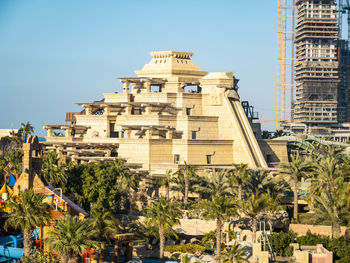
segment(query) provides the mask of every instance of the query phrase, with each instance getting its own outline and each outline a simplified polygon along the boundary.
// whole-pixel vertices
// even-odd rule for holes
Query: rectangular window
[[[206,158],[207,164],[211,164],[211,163],[212,159],[211,161],[212,155],[206,155]]]
[[[197,135],[197,131],[192,131],[192,139],[195,140],[197,138],[196,133]]]
[[[175,164],[179,164],[180,160],[180,155],[176,154],[174,156],[174,162]]]
[[[191,113],[191,108],[186,108],[186,114],[188,117]]]

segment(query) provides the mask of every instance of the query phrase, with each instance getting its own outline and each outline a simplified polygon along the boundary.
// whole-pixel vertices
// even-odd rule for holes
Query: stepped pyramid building
[[[141,69],[135,72],[138,77],[124,77],[119,79],[123,84],[123,93],[104,94],[104,100],[98,101],[77,103],[84,108],[82,112],[66,112],[66,125],[46,125],[47,134],[46,149],[55,148],[63,158],[78,161],[103,161],[117,159],[122,159],[134,169],[147,171],[151,175],[164,174],[167,169],[175,170],[186,162],[191,165],[207,167],[219,167],[230,166],[234,163],[246,163],[252,168],[267,168],[266,153],[262,152],[239,100],[237,89],[237,81],[232,72],[222,72],[208,73],[200,69],[191,59],[193,53],[187,52],[166,51],[162,52],[151,52],[152,60]],[[54,131],[58,129],[65,131],[65,137],[56,137]]]

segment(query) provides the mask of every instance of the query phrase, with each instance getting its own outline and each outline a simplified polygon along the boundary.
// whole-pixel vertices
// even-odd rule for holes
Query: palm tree
[[[239,245],[239,244],[235,242],[234,244],[219,256],[217,258],[220,262],[227,263],[247,263],[249,262],[247,253],[244,249],[244,248]]]
[[[282,130],[276,130],[274,133],[272,138],[282,137],[283,136],[288,135]]]
[[[268,205],[266,210],[267,214],[267,220],[271,234],[273,231],[273,226],[272,221],[277,211],[278,212],[285,209],[283,205],[281,205],[281,199],[283,195],[281,192],[271,192],[270,189],[268,189],[266,195],[265,195],[267,200],[266,201]]]
[[[32,242],[31,241],[32,232],[34,228],[39,226],[44,223],[48,223],[52,217],[50,212],[52,207],[47,203],[43,203],[45,196],[42,194],[37,194],[32,190],[25,190],[19,194],[20,202],[18,202],[13,196],[9,201],[8,205],[13,211],[10,215],[5,224],[5,228],[12,227],[23,230],[23,236],[24,240],[23,244],[24,250],[24,256],[30,256]]]
[[[34,128],[27,120],[27,123],[21,123],[21,126],[22,136],[24,136],[24,142],[27,142],[27,138],[29,134],[30,135],[34,132]]]
[[[190,183],[190,178],[195,177],[197,176],[196,172],[197,172],[196,168],[187,164],[187,162],[184,162],[184,167],[180,169],[183,171],[185,184],[184,195],[184,204],[186,208],[188,203],[188,198]]]
[[[97,239],[101,242],[101,238],[103,238],[109,242],[110,236],[114,237],[118,232],[119,228],[119,223],[117,219],[113,217],[109,211],[101,211],[97,209],[92,209],[91,213],[91,217],[90,221],[91,225],[91,229],[95,229]]]
[[[256,238],[257,224],[258,217],[262,212],[267,210],[269,206],[269,200],[265,197],[267,196],[263,195],[252,194],[247,200],[243,201],[240,202],[240,210],[247,216],[251,219],[252,235],[253,242],[256,242]]]
[[[266,192],[268,188],[274,187],[275,183],[272,177],[268,173],[266,170],[258,169],[254,169],[256,170],[249,170],[248,175],[245,182],[246,194],[250,195],[253,194],[260,193],[264,193]]]
[[[79,254],[81,257],[88,248],[97,248],[97,242],[92,240],[92,237],[96,234],[92,230],[91,226],[88,221],[84,221],[75,216],[66,216],[62,219],[58,220],[56,225],[53,230],[48,233],[49,236],[44,240],[48,247],[60,255],[61,261],[63,263],[78,263]]]
[[[341,219],[340,219],[342,214],[344,214],[345,210],[344,211],[342,204],[338,201],[340,200],[334,200],[330,193],[325,191],[321,193],[320,194],[320,195],[314,197],[315,199],[315,211],[314,215],[316,220],[322,220],[329,219],[331,223],[332,234],[332,238],[336,238],[340,237],[341,233],[341,225],[340,223]]]
[[[51,185],[57,186],[61,186],[67,182],[67,176],[65,172],[63,167],[59,164],[59,158],[57,153],[53,151],[51,151],[43,157],[42,169],[42,173],[47,182]]]
[[[161,197],[159,201],[153,202],[147,209],[147,213],[146,215],[147,219],[147,223],[151,226],[156,226],[158,227],[160,243],[160,258],[162,262],[164,259],[165,235],[166,232],[172,231],[173,226],[179,223],[179,219],[182,214],[181,210],[175,202],[169,199]]]
[[[266,130],[262,131],[262,135],[261,133],[262,139],[271,139],[271,137],[272,137],[270,132]]]
[[[233,164],[234,167],[229,178],[231,185],[237,189],[237,194],[238,200],[242,200],[243,191],[242,190],[243,186],[247,181],[248,176],[249,172],[248,165],[246,164],[240,163],[242,164]]]
[[[344,169],[342,171],[340,161],[335,155],[320,160],[318,163],[314,164],[315,168],[314,175],[311,179],[311,184],[309,188],[309,193],[315,200],[316,211],[318,211],[317,217],[323,217],[331,220],[333,237],[339,237],[340,233],[340,214],[341,214],[346,202],[346,194],[347,183],[349,175],[343,173]],[[320,212],[320,207],[323,212]]]
[[[169,199],[170,197],[170,184],[171,180],[172,172],[171,170],[167,170],[165,176],[157,179],[157,185],[160,187],[164,186],[166,189],[166,198]]]
[[[229,171],[230,170],[224,169],[216,169],[212,168],[210,172],[206,174],[202,181],[199,176],[197,181],[193,186],[194,192],[196,192],[202,195],[210,197],[210,196],[214,195],[216,196],[227,195],[231,194],[230,184],[228,179]]]
[[[287,163],[281,163],[280,165],[280,169],[279,174],[288,184],[293,191],[294,199],[294,204],[293,215],[294,219],[298,222],[298,192],[300,188],[300,181],[302,178],[306,178],[311,170],[311,165],[307,160],[303,158],[298,156],[294,157],[295,156],[291,155],[291,162]]]
[[[170,188],[174,191],[177,191],[182,193],[184,197],[183,202],[186,208],[188,201],[188,194],[189,192],[194,190],[193,187],[198,181],[200,177],[197,176],[196,172],[196,168],[193,167],[186,164],[186,161],[185,163],[185,167],[178,170],[173,174],[176,176],[172,177],[172,178],[170,182],[173,183]],[[187,192],[187,199],[185,198],[186,194]]]
[[[207,220],[216,220],[216,226],[217,224],[216,233],[216,242],[217,254],[220,255],[221,251],[221,234],[223,225],[226,220],[233,216],[237,215],[237,206],[233,199],[229,197],[225,196],[216,196],[212,195],[211,200],[204,200],[202,207],[203,211],[202,216]]]

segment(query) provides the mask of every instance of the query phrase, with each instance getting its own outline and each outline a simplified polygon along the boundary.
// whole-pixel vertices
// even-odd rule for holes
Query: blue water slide
[[[23,233],[20,234],[16,236],[11,235],[9,236],[0,237],[0,263],[11,262],[16,262],[16,260],[21,258],[22,257],[24,252],[22,248],[18,248],[23,246]],[[32,234],[32,238],[36,240],[40,238],[40,228],[38,228],[34,230]]]

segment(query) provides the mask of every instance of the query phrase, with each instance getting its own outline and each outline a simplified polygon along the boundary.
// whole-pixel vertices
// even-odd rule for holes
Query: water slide
[[[22,257],[24,252],[22,248],[18,248],[23,246],[23,233],[20,234],[16,236],[11,235],[9,236],[0,237],[0,263],[9,262],[15,262]],[[40,228],[38,228],[33,231],[32,238],[36,240],[40,239]]]
[[[17,248],[23,245],[23,233],[17,236],[9,235],[11,236],[0,237],[0,262],[11,262],[11,261],[15,262],[17,260],[15,259],[20,259],[23,255],[23,248]]]

